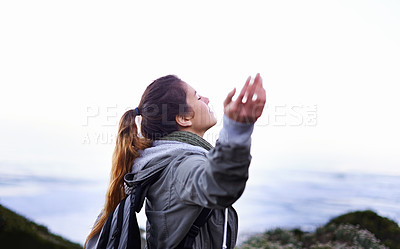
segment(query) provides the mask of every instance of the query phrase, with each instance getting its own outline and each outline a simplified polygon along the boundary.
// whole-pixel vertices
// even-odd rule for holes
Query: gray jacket
[[[243,193],[248,176],[248,168],[250,164],[250,136],[253,129],[253,125],[246,125],[237,123],[224,117],[224,126],[220,134],[219,141],[213,150],[208,152],[203,148],[176,141],[155,141],[153,146],[143,151],[140,157],[135,160],[132,173],[124,177],[129,189],[153,175],[162,170],[160,177],[143,192],[142,202],[146,196],[145,208],[147,219],[146,235],[148,248],[174,248],[180,243],[199,214],[204,207],[214,209],[213,213],[208,222],[201,228],[192,248],[222,248],[225,239],[227,248],[235,248],[238,229],[238,218],[236,212],[231,206]]]

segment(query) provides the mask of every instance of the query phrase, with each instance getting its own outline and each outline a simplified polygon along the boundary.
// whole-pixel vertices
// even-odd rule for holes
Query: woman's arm
[[[178,195],[182,200],[188,204],[194,204],[212,208],[223,208],[231,205],[242,195],[248,176],[248,169],[251,159],[250,152],[251,136],[255,122],[261,114],[265,104],[265,91],[262,86],[262,80],[258,73],[255,79],[254,84],[250,85],[250,78],[248,79],[239,96],[234,102],[232,100],[235,90],[230,93],[224,103],[225,111],[223,126],[216,147],[208,153],[206,157],[198,155],[187,156],[176,169],[174,187]],[[243,100],[246,95],[246,101]]]
[[[217,141],[216,147],[209,152],[206,157],[199,155],[184,155],[180,163],[175,170],[174,177],[175,177],[173,185],[176,192],[183,202],[212,208],[223,208],[231,205],[242,195],[248,176],[248,169],[251,160],[250,151],[250,138],[253,127],[253,124],[243,124],[248,127],[239,127],[234,125],[244,125],[231,120],[225,122],[229,118],[224,117],[224,125],[221,134],[226,133],[230,130],[231,132],[238,133],[244,131],[241,136],[230,139],[227,137],[221,141]]]

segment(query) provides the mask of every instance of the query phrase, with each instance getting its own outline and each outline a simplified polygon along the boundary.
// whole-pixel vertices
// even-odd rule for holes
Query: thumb
[[[232,97],[235,95],[236,89],[235,87],[231,92],[229,92],[224,102],[224,107],[226,107],[231,101],[232,103]]]

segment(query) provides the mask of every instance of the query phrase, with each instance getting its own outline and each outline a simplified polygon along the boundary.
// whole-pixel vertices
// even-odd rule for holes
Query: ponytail
[[[139,113],[138,108],[125,112],[120,121],[118,131],[115,147],[112,158],[112,167],[110,175],[110,183],[106,195],[105,205],[102,212],[87,239],[85,243],[85,247],[88,240],[98,233],[100,232],[108,217],[122,199],[126,196],[124,188],[124,178],[125,174],[130,173],[134,161],[139,155],[138,151],[149,147],[153,144],[151,140],[138,136],[138,130],[135,122],[135,118]]]
[[[85,248],[88,240],[100,232],[108,217],[113,211],[121,200],[125,197],[124,182],[124,178],[125,174],[130,173],[134,161],[139,155],[138,151],[143,150],[151,146],[154,139],[167,135],[178,130],[178,124],[175,122],[165,122],[175,120],[176,116],[186,114],[187,110],[182,110],[181,106],[187,106],[186,97],[186,85],[179,78],[173,75],[167,75],[154,81],[148,86],[143,94],[138,108],[125,112],[120,121],[118,131],[115,148],[112,159],[112,167],[110,177],[110,183],[106,194],[106,198],[104,208],[87,239],[85,243]],[[135,122],[135,116],[140,115],[142,119],[141,132],[142,136],[138,137],[138,129]]]

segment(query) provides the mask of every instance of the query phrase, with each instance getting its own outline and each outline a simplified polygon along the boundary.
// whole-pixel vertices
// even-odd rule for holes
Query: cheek
[[[203,110],[204,109],[200,106],[198,105],[194,105],[192,106],[194,113],[195,111],[195,115],[198,116],[202,114]]]

